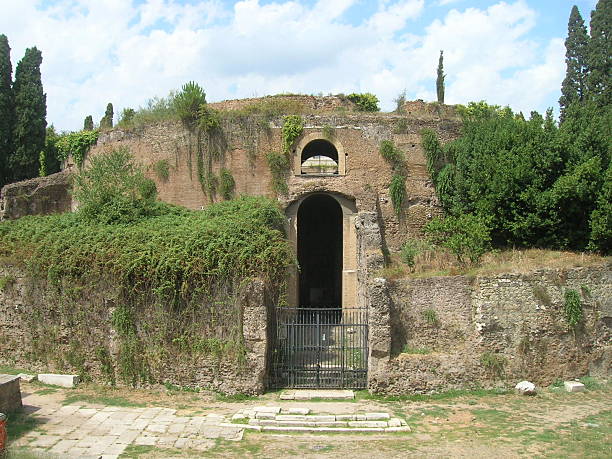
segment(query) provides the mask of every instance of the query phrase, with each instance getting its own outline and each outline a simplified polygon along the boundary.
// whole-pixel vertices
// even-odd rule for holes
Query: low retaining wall
[[[389,283],[391,338],[390,357],[378,366],[370,381],[371,390],[388,394],[417,393],[472,387],[488,387],[513,384],[525,378],[541,386],[550,384],[558,379],[570,379],[590,374],[604,378],[611,377],[612,275],[611,264],[605,266],[559,270],[541,270],[523,274],[502,274],[494,276],[471,277],[461,276],[420,279],[406,279]],[[569,288],[579,292],[584,316],[579,326],[574,331],[569,327],[564,316],[564,295]]]
[[[0,413],[10,413],[19,410],[22,406],[22,401],[20,389],[20,380],[19,376],[0,374]]]

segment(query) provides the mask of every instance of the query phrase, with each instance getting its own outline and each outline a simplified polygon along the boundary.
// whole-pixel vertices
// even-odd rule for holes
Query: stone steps
[[[326,414],[310,414],[309,408],[291,408],[283,410],[279,407],[256,407],[243,410],[232,417],[232,421],[246,421],[248,424],[242,424],[244,428],[262,431],[335,432],[406,432],[411,430],[403,419],[393,418],[387,413]]]

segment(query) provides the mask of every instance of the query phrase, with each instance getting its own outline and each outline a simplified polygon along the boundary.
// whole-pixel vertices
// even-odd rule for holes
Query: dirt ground
[[[45,386],[38,383],[23,384],[23,391],[41,396],[45,403],[80,404],[133,407],[158,406],[176,409],[181,416],[196,416],[213,412],[229,416],[249,406],[274,404],[283,407],[307,407],[319,414],[335,414],[382,411],[406,420],[412,431],[408,433],[292,434],[277,434],[246,431],[241,441],[216,440],[213,446],[205,452],[132,445],[119,457],[149,458],[184,457],[256,457],[260,458],[301,457],[311,458],[330,457],[370,458],[437,457],[505,458],[509,457],[571,457],[612,458],[612,384],[588,379],[586,383],[588,390],[581,393],[566,393],[561,386],[541,389],[534,397],[520,396],[508,391],[480,391],[440,394],[428,397],[382,398],[359,392],[355,401],[279,401],[278,391],[255,397],[228,397],[209,392],[186,392],[176,388],[161,387],[153,389],[106,388],[88,384],[74,390]],[[27,415],[21,415],[8,430],[13,442],[29,430],[38,428]],[[32,455],[25,450],[13,449],[8,457],[55,457],[42,454]]]

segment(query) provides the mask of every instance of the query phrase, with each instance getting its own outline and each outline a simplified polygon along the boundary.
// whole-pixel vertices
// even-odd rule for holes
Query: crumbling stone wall
[[[611,264],[598,267],[535,271],[530,273],[472,277],[462,276],[399,280],[389,283],[391,333],[388,360],[370,376],[370,386],[373,390],[389,394],[436,391],[457,388],[489,386],[514,383],[525,378],[539,385],[547,385],[558,379],[574,378],[589,374],[607,378],[611,376],[612,276]],[[585,319],[575,333],[568,326],[563,316],[564,293],[568,288],[580,291]],[[483,362],[492,356],[502,362],[502,369],[492,368]],[[410,352],[420,349],[427,353],[401,353],[406,345]]]
[[[55,174],[10,184],[3,187],[0,192],[0,218],[7,219],[14,219],[29,215],[45,215],[66,212],[71,210],[72,200],[70,193],[71,185],[71,172],[64,171]]]
[[[55,372],[77,374],[101,383],[110,383],[109,374],[113,374],[118,384],[122,383],[119,373],[119,358],[122,342],[118,332],[113,326],[112,316],[118,294],[112,282],[101,282],[102,288],[89,292],[82,291],[82,300],[77,307],[66,309],[46,296],[39,283],[25,274],[22,268],[4,263],[0,267],[0,339],[2,345],[0,364],[22,368],[37,372]],[[145,347],[142,351],[147,357],[147,380],[152,383],[168,383],[180,386],[207,388],[231,394],[236,393],[256,394],[264,391],[268,347],[267,299],[263,282],[255,280],[241,290],[239,299],[243,342],[246,349],[243,360],[212,352],[195,352],[169,344],[161,348]],[[136,317],[136,330],[140,342],[147,346],[147,331],[156,326],[153,309],[143,309]],[[110,352],[102,354],[104,348]]]

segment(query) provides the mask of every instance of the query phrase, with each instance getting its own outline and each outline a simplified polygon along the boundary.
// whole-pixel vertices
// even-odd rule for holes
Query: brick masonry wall
[[[605,378],[611,376],[612,277],[611,264],[599,267],[558,270],[541,270],[525,274],[504,274],[472,278],[464,276],[401,280],[389,284],[391,335],[391,356],[371,379],[371,389],[388,394],[437,391],[446,389],[511,384],[527,379],[539,385],[547,385],[558,379],[574,378],[589,374]],[[564,293],[569,288],[580,291],[585,319],[575,334],[568,328],[563,315]],[[482,354],[497,355],[505,361],[502,372],[498,373],[482,364]],[[400,353],[405,345],[414,348],[427,348],[428,354]]]
[[[104,372],[98,349],[109,349],[114,371],[118,374],[118,356],[121,351],[121,339],[112,325],[112,313],[118,293],[111,282],[103,283],[99,290],[83,293],[83,299],[78,308],[62,311],[60,306],[46,298],[42,289],[17,266],[4,264],[0,268],[0,277],[3,287],[0,291],[0,341],[1,345],[0,364],[21,368],[40,373],[53,372],[76,374],[85,372],[85,376],[102,383],[108,383],[108,373]],[[153,383],[169,383],[181,386],[210,388],[226,393],[261,393],[264,389],[268,343],[267,302],[263,282],[254,281],[242,291],[239,301],[242,311],[244,343],[246,347],[245,361],[240,363],[234,359],[212,354],[184,351],[170,344],[162,348],[146,347],[142,352],[147,355],[148,369]],[[147,344],[146,329],[155,326],[154,311],[141,310],[136,319],[137,334],[142,343]],[[117,375],[117,382],[121,385],[121,379]],[[143,322],[149,322],[148,328]]]

